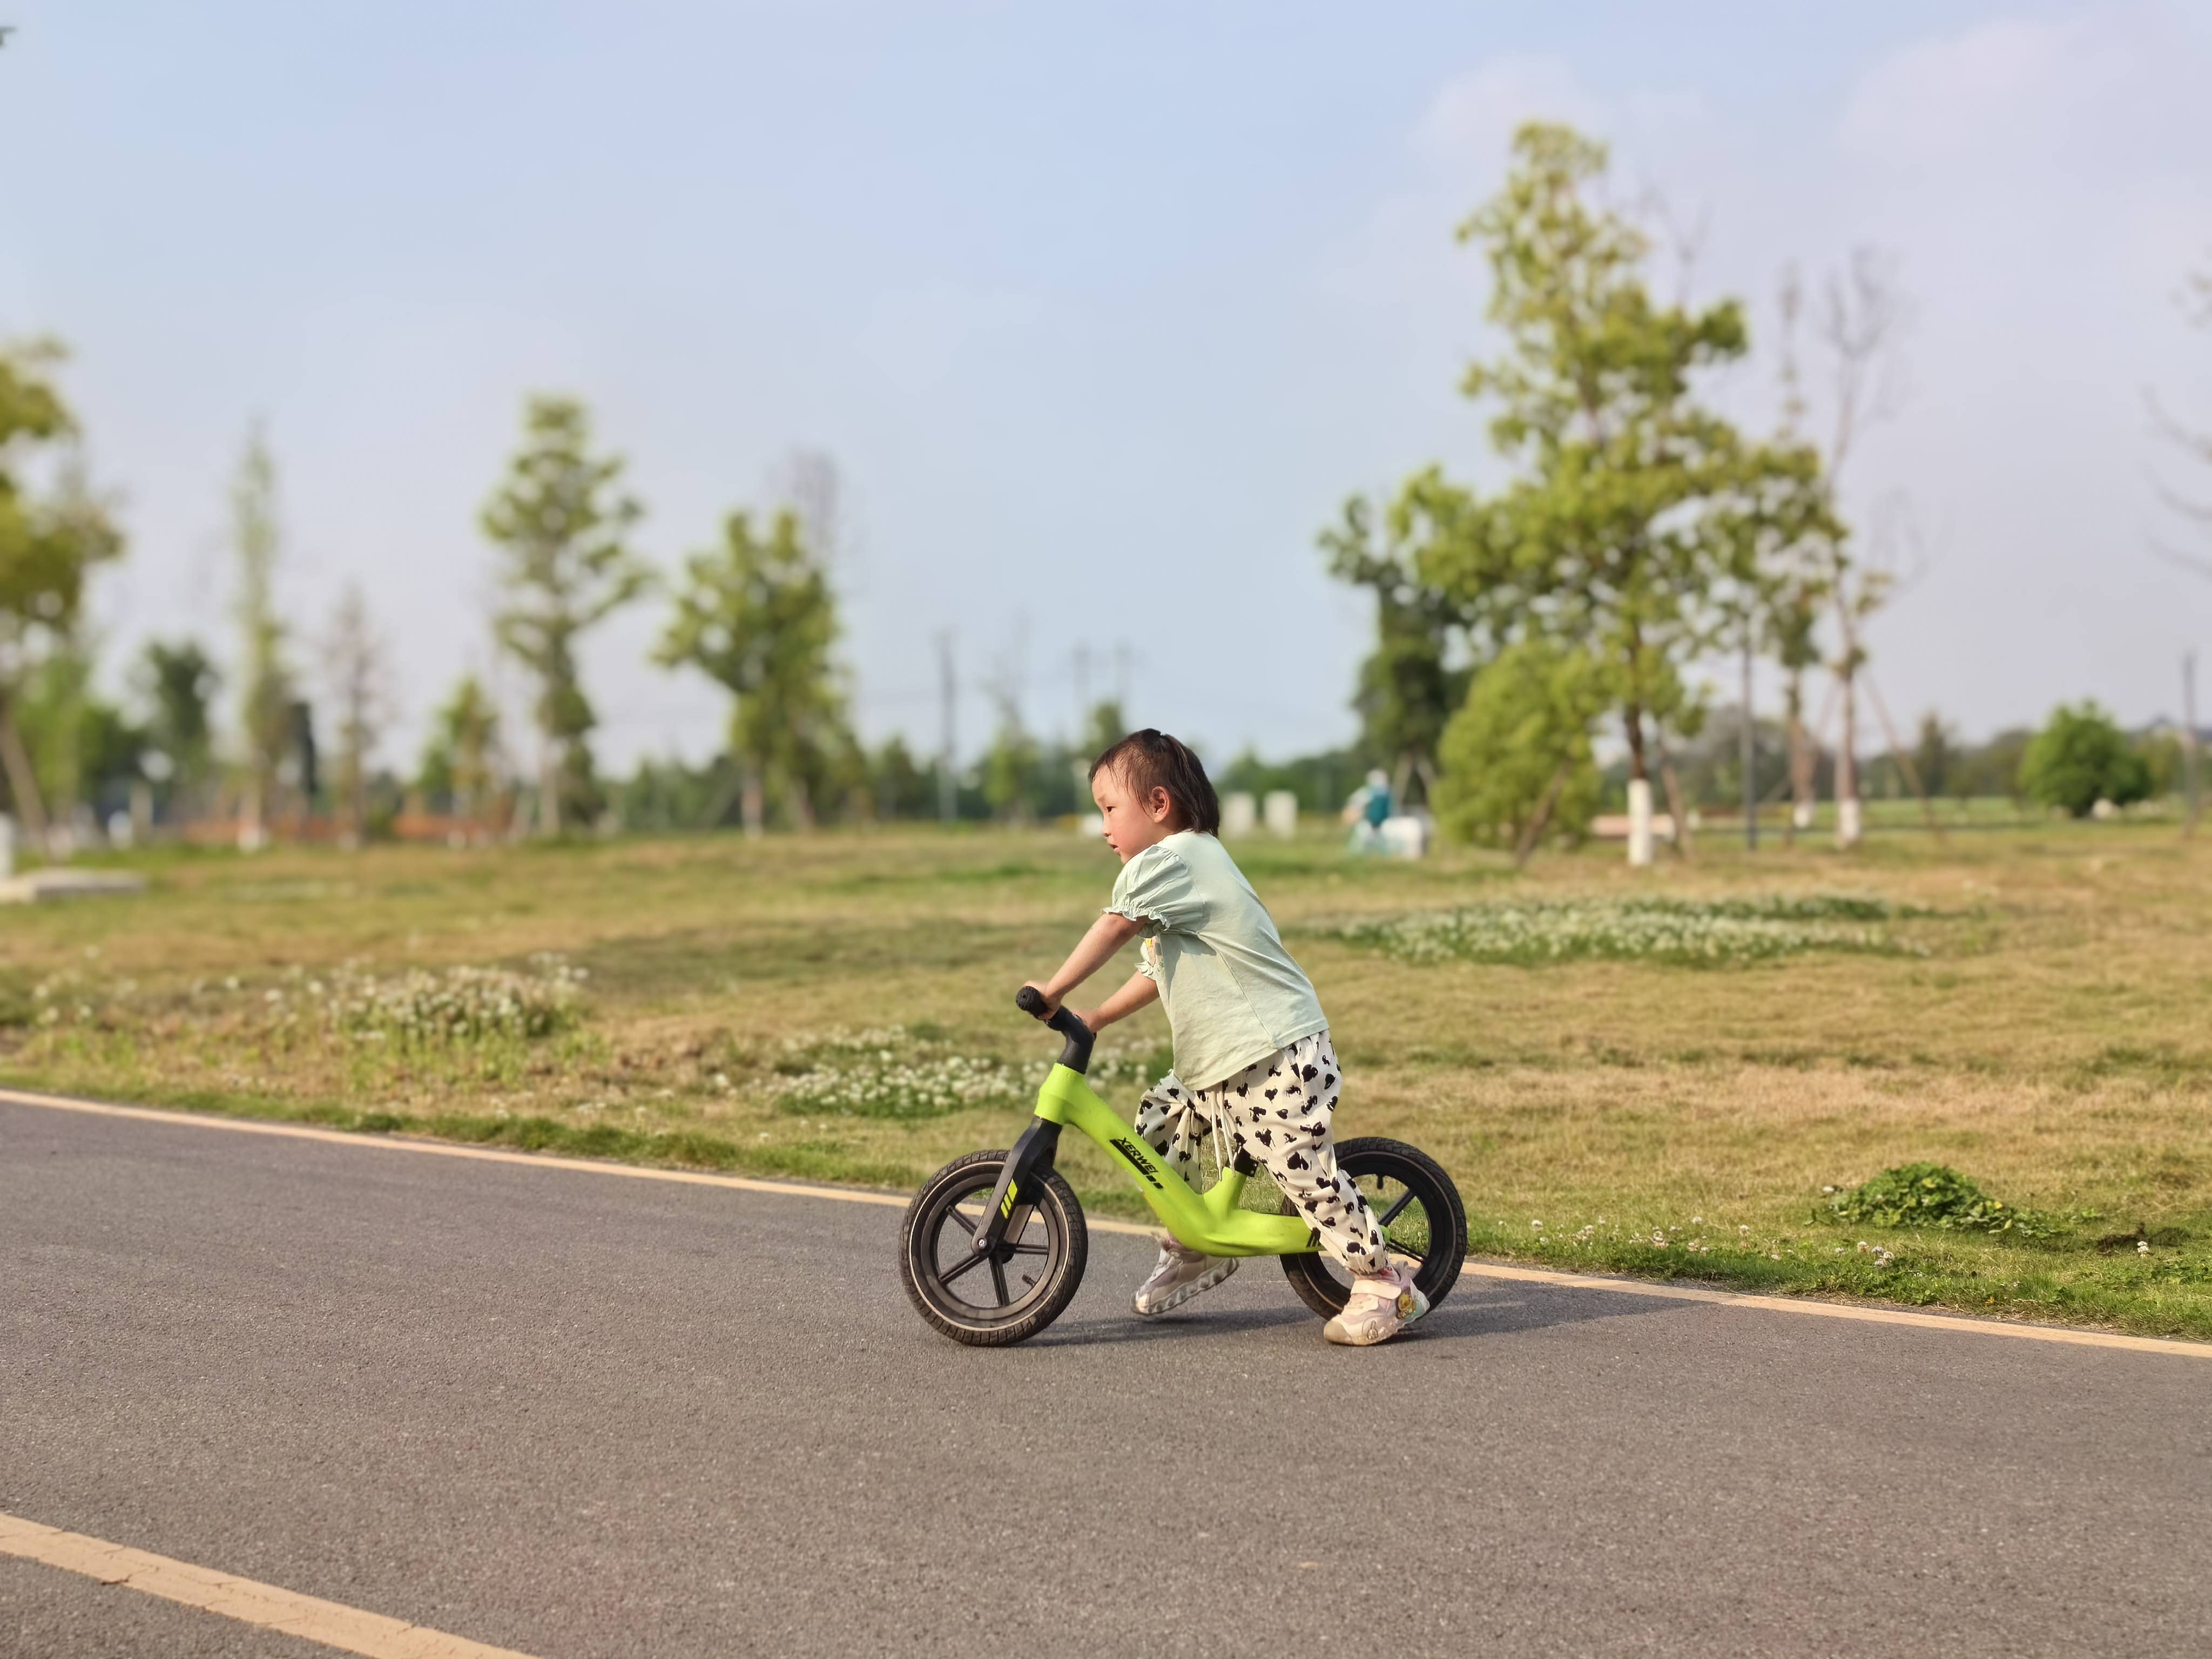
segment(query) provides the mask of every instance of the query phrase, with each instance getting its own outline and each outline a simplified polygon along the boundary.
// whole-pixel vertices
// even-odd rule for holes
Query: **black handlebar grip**
[[[1017,994],[1016,1000],[1018,1009],[1034,1018],[1041,1019],[1046,1018],[1046,1002],[1042,994],[1033,987],[1025,985]]]

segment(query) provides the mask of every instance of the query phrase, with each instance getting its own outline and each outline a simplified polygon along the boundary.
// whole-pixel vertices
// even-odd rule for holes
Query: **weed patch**
[[[2030,1238],[2047,1238],[2059,1229],[2050,1218],[2007,1205],[1984,1193],[1976,1183],[1947,1165],[1922,1162],[1892,1168],[1858,1187],[1836,1194],[1827,1207],[1843,1220],[1892,1228],[1927,1227]]]
[[[1862,895],[1813,895],[1698,901],[1650,897],[1605,900],[1539,900],[1489,904],[1349,924],[1334,930],[1334,936],[1414,964],[1462,961],[1528,965],[1589,959],[1637,960],[1696,967],[1723,966],[1822,951],[1902,955],[1924,954],[1924,948],[1875,924],[1924,914]]]

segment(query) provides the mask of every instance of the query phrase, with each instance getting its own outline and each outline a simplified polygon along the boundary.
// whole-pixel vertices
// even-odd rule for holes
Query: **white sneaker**
[[[1160,1255],[1152,1273],[1135,1292],[1133,1299],[1134,1311],[1140,1316],[1152,1317],[1164,1313],[1224,1281],[1236,1271],[1240,1262],[1237,1257],[1216,1257],[1185,1249],[1168,1237],[1160,1239]]]
[[[1324,1336],[1332,1343],[1348,1346],[1372,1346],[1387,1340],[1429,1311],[1429,1301],[1414,1283],[1412,1269],[1395,1262],[1390,1278],[1355,1277],[1346,1308],[1325,1325]]]

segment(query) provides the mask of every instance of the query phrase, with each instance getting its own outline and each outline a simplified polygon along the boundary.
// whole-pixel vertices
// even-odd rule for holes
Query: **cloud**
[[[2130,107],[2143,80],[2158,78],[2158,48],[2170,30],[2154,13],[2106,12],[2060,22],[2002,19],[1957,35],[1917,41],[1879,62],[1854,88],[1843,116],[1839,137],[1846,155],[1911,167],[1949,156],[1981,155],[2018,161],[2024,150],[2039,155],[2129,131]]]
[[[1602,100],[1581,83],[1564,58],[1516,54],[1498,57],[1444,82],[1415,125],[1410,143],[1414,155],[1431,172],[1443,175],[1494,174],[1501,170],[1510,139],[1519,126],[1530,119],[1563,121],[1593,131],[1601,130],[1608,113]]]

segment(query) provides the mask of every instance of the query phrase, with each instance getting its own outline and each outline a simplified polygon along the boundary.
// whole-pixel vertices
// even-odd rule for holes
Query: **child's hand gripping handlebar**
[[[1017,994],[1017,1005],[1024,1012],[1043,1021],[1048,1028],[1060,1033],[1066,1040],[1058,1063],[1080,1074],[1086,1072],[1096,1035],[1065,1005],[1047,1018],[1045,998],[1031,986],[1024,986]]]

